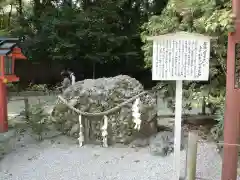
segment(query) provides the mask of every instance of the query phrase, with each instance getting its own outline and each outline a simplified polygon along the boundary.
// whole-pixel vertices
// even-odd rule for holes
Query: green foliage
[[[226,64],[222,61],[226,56],[226,45],[227,35],[229,31],[233,31],[232,18],[231,10],[230,1],[226,0],[218,4],[211,0],[200,0],[191,1],[191,3],[188,3],[188,7],[179,12],[181,8],[177,8],[174,0],[170,0],[167,6],[163,11],[163,13],[159,16],[152,16],[147,23],[142,26],[143,31],[142,34],[142,39],[144,43],[143,49],[145,54],[145,60],[148,67],[151,67],[151,62],[152,42],[149,42],[145,39],[149,36],[159,35],[171,32],[180,31],[196,32],[199,33],[214,36],[216,36],[218,39],[212,42],[212,53],[213,65],[222,65],[224,69]]]
[[[152,14],[160,14],[166,4],[167,0],[161,0],[145,1],[135,0],[131,1],[125,0],[100,0],[96,1],[86,0],[73,1],[71,2],[55,0],[44,1],[34,0],[27,4],[21,0],[16,1],[8,0],[1,0],[0,3],[3,6],[11,4],[13,8],[17,8],[17,11],[4,12],[2,17],[0,13],[0,34],[9,35],[16,37],[23,37],[25,41],[21,46],[25,54],[29,60],[40,61],[45,61],[56,60],[63,64],[67,64],[71,61],[78,61],[77,64],[86,67],[92,67],[94,72],[96,64],[105,64],[118,70],[120,65],[124,66],[122,71],[126,72],[131,71],[142,70],[144,65],[143,56],[141,49],[142,43],[140,37],[140,27]]]
[[[6,37],[10,35],[9,34],[8,31],[4,29],[0,29],[0,38],[2,36]]]
[[[146,67],[151,67],[152,51],[152,42],[149,42],[145,39],[149,36],[158,35],[171,32],[178,31],[182,31],[195,32],[199,33],[214,36],[218,38],[212,41],[210,66],[210,77],[209,84],[205,85],[201,85],[201,83],[192,83],[186,82],[184,86],[188,89],[189,87],[194,88],[196,92],[200,93],[205,96],[209,93],[215,93],[216,89],[220,89],[220,93],[224,89],[225,81],[226,65],[225,61],[226,57],[227,37],[228,32],[232,30],[233,26],[232,23],[231,8],[231,4],[229,0],[224,0],[220,3],[211,0],[179,1],[179,5],[173,0],[171,0],[163,11],[162,15],[156,16],[152,16],[147,23],[143,25],[142,39],[144,43],[143,49],[145,56]],[[207,88],[207,94],[205,93]]]
[[[18,87],[17,84],[11,83],[7,83],[7,90],[10,92],[17,92],[18,91]]]
[[[218,107],[216,112],[215,113],[215,119],[218,123],[211,129],[211,133],[214,139],[217,140],[220,138],[222,138],[223,134],[224,126],[224,120],[225,104],[225,98],[218,98],[217,101],[217,103],[213,102],[213,103],[217,104],[217,108]]]
[[[51,60],[62,60],[66,61],[79,59],[83,63],[103,63],[123,61],[127,61],[137,64],[142,56],[141,50],[140,52],[141,43],[139,35],[139,24],[141,20],[139,17],[140,12],[134,10],[128,2],[124,0],[115,1],[111,0],[99,0],[87,7],[83,10],[79,8],[73,8],[68,6],[64,6],[60,8],[49,7],[38,17],[34,14],[26,15],[25,19],[21,21],[22,25],[20,29],[16,29],[14,33],[26,36],[25,37],[25,51],[28,57],[36,61]]]
[[[33,84],[31,82],[26,90],[29,91],[40,91],[47,92],[48,90],[48,88],[46,84],[41,84],[37,85],[39,84]]]
[[[144,63],[143,58],[143,54],[141,50],[142,43],[140,37],[140,27],[148,18],[151,14],[160,14],[165,5],[168,0],[154,0],[150,2],[137,0],[130,1],[126,0],[101,0],[95,1],[87,0],[73,1],[70,3],[66,1],[51,0],[47,1],[32,0],[28,5],[24,4],[21,0],[19,0],[13,4],[17,9],[17,13],[4,12],[4,23],[11,23],[3,27],[12,36],[19,37],[23,37],[25,41],[21,46],[25,54],[29,60],[38,61],[45,61],[56,60],[63,64],[68,64],[70,60],[76,62],[82,66],[95,68],[95,64],[106,64],[117,69],[119,64],[126,67],[123,71],[134,71],[143,69]]]
[[[44,111],[44,103],[38,103],[38,104],[31,106],[29,110],[29,117],[30,118],[26,119],[28,125],[32,130],[32,132],[38,136],[38,140],[43,140],[42,137],[43,134],[42,133],[47,131],[48,129],[49,131],[49,117]]]

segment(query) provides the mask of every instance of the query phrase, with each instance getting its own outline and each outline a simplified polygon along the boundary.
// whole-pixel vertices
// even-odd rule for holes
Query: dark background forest
[[[152,87],[151,76],[151,68],[146,68],[142,49],[143,43],[141,39],[142,26],[152,15],[160,15],[162,11],[167,4],[167,0],[156,0],[151,2],[142,0],[86,0],[74,1],[68,0],[62,1],[42,0],[33,0],[29,6],[24,0],[10,1],[6,1],[2,0],[1,32],[0,36],[9,37],[18,37],[23,41],[21,45],[24,53],[28,58],[28,61],[17,61],[16,66],[16,73],[21,79],[20,84],[35,83],[54,84],[61,80],[60,73],[63,68],[70,68],[75,74],[78,81],[87,78],[94,78],[114,76],[121,74],[126,74],[138,79],[148,87]],[[4,14],[4,5],[10,7],[10,11]]]

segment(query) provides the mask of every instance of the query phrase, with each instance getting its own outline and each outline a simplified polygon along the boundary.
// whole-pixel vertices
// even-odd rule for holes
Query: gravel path
[[[15,151],[10,154],[6,155],[4,159],[0,162],[0,180],[136,180],[172,180],[173,169],[173,155],[166,157],[159,157],[150,155],[148,148],[135,149],[124,147],[118,147],[102,148],[98,146],[92,146],[88,145],[81,148],[76,145],[76,141],[71,140],[65,137],[59,137],[54,140],[46,140],[39,144],[28,135],[26,135],[15,145]],[[221,179],[221,167],[222,163],[220,157],[216,151],[216,146],[212,143],[200,143],[198,149],[197,176],[208,180],[217,180]],[[24,107],[23,101],[13,101],[8,104],[8,112],[20,114]],[[184,177],[186,151],[182,151],[181,154],[182,167],[181,173]],[[55,97],[47,96],[43,99],[54,103]],[[30,100],[33,104],[37,102],[38,98],[33,96]]]
[[[172,180],[173,155],[166,157],[159,157],[150,155],[147,148],[137,149],[117,146],[108,148],[102,148],[98,146],[88,145],[81,148],[76,145],[76,141],[71,140],[65,137],[59,137],[54,140],[46,140],[43,142],[37,144],[30,136],[26,135],[16,145],[16,150],[10,154],[6,155],[4,159],[0,163],[0,180]],[[221,159],[216,150],[215,144],[210,143],[205,144],[200,144],[198,150],[198,155],[197,176],[211,180],[219,180],[221,175]],[[182,167],[182,175],[184,175],[185,155],[187,154],[183,150],[181,155]]]

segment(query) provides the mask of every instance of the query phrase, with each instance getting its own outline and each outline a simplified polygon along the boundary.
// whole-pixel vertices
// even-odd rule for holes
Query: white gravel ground
[[[0,180],[172,180],[173,155],[166,157],[159,157],[150,155],[147,148],[137,149],[117,146],[108,148],[102,148],[98,146],[88,145],[81,148],[77,146],[75,142],[65,137],[60,137],[54,140],[54,142],[50,140],[46,140],[42,143],[38,144],[28,136],[25,136],[16,146],[16,150],[10,154],[6,155],[4,159],[0,163]],[[198,153],[197,176],[198,177],[211,180],[221,180],[221,159],[216,151],[216,147],[213,143],[199,144]],[[184,175],[185,163],[185,151],[182,151],[181,157],[182,163],[182,175]]]

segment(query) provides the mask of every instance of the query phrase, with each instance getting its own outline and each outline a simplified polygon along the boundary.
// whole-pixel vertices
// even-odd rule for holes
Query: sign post
[[[174,178],[177,180],[181,179],[180,178],[180,166],[181,168],[180,159],[181,139],[181,131],[182,113],[182,80],[176,80],[176,84],[175,103],[175,118],[174,135],[174,166],[175,174]]]
[[[161,35],[148,38],[148,39],[153,41],[153,48],[152,71],[152,80],[176,81],[175,114],[174,144],[174,171],[173,180],[179,180],[180,176],[180,169],[181,165],[180,160],[181,133],[182,111],[182,80],[195,81],[208,81],[209,75],[209,69],[210,47],[210,37],[199,34],[190,33],[184,32],[177,32],[177,33]]]

